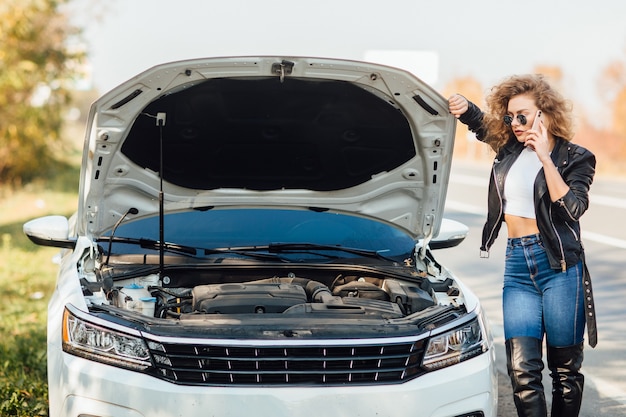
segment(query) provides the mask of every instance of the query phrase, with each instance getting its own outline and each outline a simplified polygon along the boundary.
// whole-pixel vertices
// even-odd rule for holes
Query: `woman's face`
[[[535,119],[538,109],[532,96],[528,94],[522,94],[511,97],[508,103],[507,111],[507,115],[512,117],[510,126],[518,141],[525,142],[525,137],[527,133],[531,128]],[[544,124],[546,123],[545,114],[542,116]]]

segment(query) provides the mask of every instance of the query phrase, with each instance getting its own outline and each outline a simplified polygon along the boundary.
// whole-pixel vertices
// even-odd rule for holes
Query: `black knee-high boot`
[[[532,337],[519,337],[507,340],[505,343],[507,358],[507,368],[512,384],[514,399],[517,411],[519,417],[547,417],[547,410],[544,391],[542,381],[542,371],[544,367],[542,356],[542,341]]]
[[[579,371],[581,367],[583,359],[583,343],[566,347],[548,347],[547,358],[548,362],[548,366],[551,371],[552,382],[553,386],[552,391],[553,398],[551,416],[554,417],[578,417],[582,400],[584,381],[584,377]]]

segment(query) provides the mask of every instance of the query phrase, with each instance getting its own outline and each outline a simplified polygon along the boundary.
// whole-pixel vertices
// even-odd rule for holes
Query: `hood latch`
[[[285,75],[291,75],[294,67],[295,63],[287,60],[283,60],[279,63],[272,64],[272,73],[277,74],[279,77],[281,84],[284,80]]]

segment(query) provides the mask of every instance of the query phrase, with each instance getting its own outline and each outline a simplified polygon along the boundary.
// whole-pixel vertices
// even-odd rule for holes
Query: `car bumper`
[[[59,354],[62,364],[56,383],[50,382],[51,416],[129,417],[190,416],[209,416],[220,417],[249,415],[279,417],[321,416],[328,417],[346,415],[366,417],[394,416],[399,414],[438,417],[452,417],[480,411],[487,417],[495,417],[497,405],[497,381],[493,348],[486,353],[459,364],[435,371],[403,384],[347,387],[208,387],[180,386],[145,375],[93,362],[64,353]]]

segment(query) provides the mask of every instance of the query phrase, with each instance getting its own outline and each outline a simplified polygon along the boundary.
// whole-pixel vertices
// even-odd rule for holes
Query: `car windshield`
[[[206,257],[216,253],[222,255],[226,249],[233,255],[240,255],[247,251],[259,254],[259,249],[279,255],[282,260],[295,256],[302,258],[362,257],[366,252],[386,258],[403,259],[411,253],[415,244],[411,237],[396,227],[366,218],[342,214],[309,210],[242,209],[206,209],[166,214],[164,221],[164,236],[168,251],[189,255],[197,253],[186,249],[195,248]],[[111,253],[144,253],[158,250],[159,222],[158,216],[122,223],[116,231]],[[339,250],[340,248],[359,249],[364,252]],[[141,240],[132,242],[126,238]],[[106,242],[107,238],[99,240]]]

